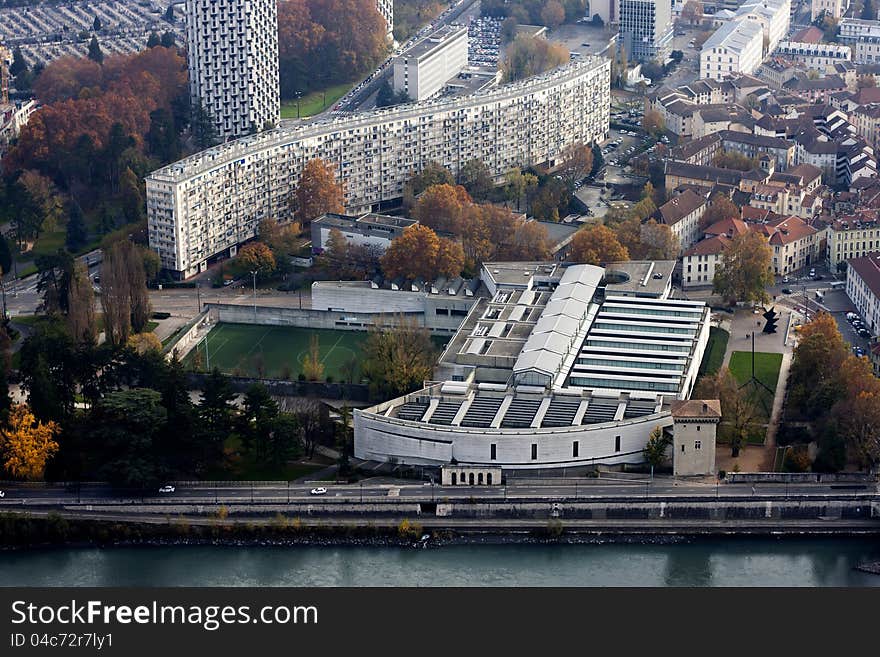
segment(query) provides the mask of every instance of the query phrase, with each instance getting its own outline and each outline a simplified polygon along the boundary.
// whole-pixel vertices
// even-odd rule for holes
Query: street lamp
[[[259,270],[252,270],[251,272],[253,279],[253,298],[254,320],[256,324],[257,314],[256,288],[256,277]]]
[[[301,119],[300,112],[300,99],[302,95],[302,92],[297,92],[295,93],[297,112],[297,119]]]

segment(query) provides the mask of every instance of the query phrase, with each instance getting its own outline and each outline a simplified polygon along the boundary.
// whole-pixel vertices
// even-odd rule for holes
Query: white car
[[[0,499],[4,498],[5,496],[5,492],[1,490],[0,491]]]
[[[171,485],[166,485],[159,488],[159,493],[164,494],[174,493],[175,491],[175,487]]]
[[[324,487],[319,487],[311,489],[310,494],[313,495],[324,495],[327,493],[327,489]]]

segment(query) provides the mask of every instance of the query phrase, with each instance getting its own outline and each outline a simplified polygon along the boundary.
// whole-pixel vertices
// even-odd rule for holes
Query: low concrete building
[[[502,471],[500,467],[461,465],[454,465],[450,464],[441,466],[441,485],[446,486],[497,486],[502,484]]]
[[[457,76],[468,65],[468,30],[466,25],[447,25],[433,33],[407,51],[394,58],[392,63],[393,71],[393,84],[395,92],[407,94],[411,100],[422,101],[432,96],[442,89],[449,80]]]
[[[383,252],[387,249],[392,240],[402,235],[406,228],[419,224],[417,220],[401,217],[396,217],[371,213],[367,213],[359,215],[346,215],[333,213],[323,215],[312,221],[311,226],[312,253],[321,253],[327,248],[327,244],[330,234],[333,229],[339,230],[348,243],[353,245],[374,247]]]
[[[673,471],[675,476],[703,476],[715,474],[715,453],[717,428],[722,418],[720,400],[688,400],[675,403],[671,409],[673,420]]]

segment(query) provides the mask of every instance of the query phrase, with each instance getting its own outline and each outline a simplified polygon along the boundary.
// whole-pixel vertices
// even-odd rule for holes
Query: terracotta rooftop
[[[777,244],[782,245],[791,243],[815,234],[818,231],[805,223],[802,219],[792,216],[778,221],[771,224],[775,231],[770,237],[770,244],[776,245]]]
[[[731,218],[718,221],[704,229],[705,235],[723,235],[731,237],[744,234],[749,230],[748,226],[741,219]]]
[[[718,420],[722,417],[720,400],[701,400],[693,399],[691,400],[677,400],[672,403],[671,408],[672,417],[676,418],[707,419]]]
[[[880,253],[874,252],[859,258],[854,258],[847,261],[848,267],[852,269],[865,283],[875,297],[880,297]]]
[[[657,212],[660,222],[670,226],[674,225],[690,214],[703,207],[706,203],[706,199],[693,191],[689,189],[681,194],[674,197],[669,201],[661,206]]]

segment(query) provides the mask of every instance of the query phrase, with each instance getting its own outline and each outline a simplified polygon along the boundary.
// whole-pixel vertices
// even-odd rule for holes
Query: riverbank
[[[270,517],[230,517],[225,511],[213,516],[146,516],[136,520],[109,515],[101,517],[34,511],[27,513],[0,513],[0,548],[8,549],[59,546],[174,545],[250,545],[309,546],[342,545],[399,547],[497,543],[594,543],[598,542],[651,543],[720,536],[788,537],[880,536],[880,522],[874,519],[843,518],[831,519],[784,519],[767,517],[762,520],[743,518],[738,520],[668,519],[509,518],[505,519],[478,518],[397,517],[375,518],[351,517],[293,517],[279,513]]]

